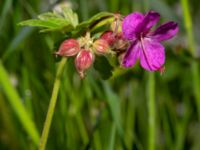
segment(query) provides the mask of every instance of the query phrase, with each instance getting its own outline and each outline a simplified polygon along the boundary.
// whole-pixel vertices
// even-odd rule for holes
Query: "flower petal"
[[[176,32],[177,34],[179,27],[178,29],[178,24],[174,22],[168,22],[164,24],[157,28],[156,30],[152,35],[153,37],[152,38],[156,39],[158,41],[168,40],[169,39],[176,35]]]
[[[154,11],[150,11],[145,15],[140,27],[143,32],[145,33],[149,31],[159,20],[160,18],[160,14]]]
[[[143,68],[149,71],[155,71],[160,69],[163,65],[165,61],[165,55],[164,48],[161,44],[154,40],[147,38],[146,38],[141,41],[142,46],[142,50],[140,58],[140,63]]]
[[[128,49],[123,59],[122,64],[123,66],[127,68],[133,66],[136,62],[138,58],[139,60],[141,50],[140,43],[139,43],[135,41]]]
[[[140,24],[143,20],[144,17],[142,13],[137,12],[133,12],[135,13],[132,13],[124,18],[122,25],[122,29],[124,37],[130,40],[135,40],[137,37],[138,30],[138,26],[140,26]]]

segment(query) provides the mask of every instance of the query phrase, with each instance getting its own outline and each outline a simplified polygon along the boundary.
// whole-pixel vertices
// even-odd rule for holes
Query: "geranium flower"
[[[154,31],[151,31],[151,28],[159,21],[160,17],[159,13],[152,11],[151,11],[144,15],[142,13],[136,12],[132,13],[124,18],[123,22],[122,27],[123,34],[126,39],[130,41],[130,45],[126,52],[126,53],[122,62],[123,67],[129,67],[133,66],[138,59],[140,60],[140,63],[143,68],[149,71],[154,71],[162,69],[163,64],[164,66],[165,60],[165,55],[164,46],[159,43],[163,41],[167,40],[175,36],[178,31],[178,27],[177,23],[173,22],[168,22],[164,24],[163,24]]]

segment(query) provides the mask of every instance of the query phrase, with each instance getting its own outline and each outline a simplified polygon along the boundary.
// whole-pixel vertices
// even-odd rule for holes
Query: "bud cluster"
[[[110,30],[106,31],[101,35],[101,39],[103,39],[107,41],[110,47],[118,56],[124,53],[128,47],[129,46],[129,42],[123,37],[122,28],[122,22],[123,20],[121,15],[119,14],[115,14],[115,18],[113,22],[112,21]]]
[[[63,41],[60,46],[58,51],[55,53],[56,55],[66,57],[75,56],[75,66],[81,78],[85,77],[84,76],[84,71],[86,70],[92,65],[94,58],[93,54],[90,49],[86,49],[82,47],[80,41],[75,39],[68,39],[64,41]]]
[[[98,55],[104,55],[115,52],[119,57],[124,52],[128,45],[128,43],[123,37],[123,35],[121,29],[122,20],[120,15],[116,13],[115,18],[113,22],[110,27],[110,30],[108,30],[102,33],[99,38],[91,38],[89,32],[87,32],[85,36],[78,39],[68,39],[62,42],[60,46],[58,51],[55,54],[59,56],[68,57],[75,56],[75,67],[81,78],[84,78],[85,72],[85,71],[91,67],[95,59],[95,54]]]

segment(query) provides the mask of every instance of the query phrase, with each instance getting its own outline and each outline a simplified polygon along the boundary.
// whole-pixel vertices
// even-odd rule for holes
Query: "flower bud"
[[[116,39],[115,36],[112,31],[106,31],[99,37],[102,39],[106,40],[109,45],[112,46]]]
[[[62,43],[59,48],[58,52],[54,53],[57,55],[62,56],[73,56],[77,54],[80,50],[79,42],[77,40],[73,39],[68,39],[63,42]]]
[[[123,31],[122,30],[122,21],[119,19],[115,19],[111,24],[111,30],[116,33]]]
[[[118,32],[116,35],[116,38],[119,39],[124,39],[125,41],[125,39],[122,32]]]
[[[90,66],[91,68],[92,62],[93,64],[94,57],[91,51],[86,49],[82,49],[78,54],[75,59],[75,65],[78,72],[81,78],[84,78],[84,71],[88,69]]]
[[[129,45],[129,42],[121,36],[119,35],[118,35],[114,44],[113,43],[113,48],[118,50],[121,51],[122,49],[122,51],[127,49]]]
[[[116,39],[112,46],[112,50],[119,54],[120,53],[124,52],[129,46],[129,41],[127,40],[123,37],[123,33],[122,32],[118,32],[120,33],[117,33],[115,37]]]
[[[99,54],[104,54],[108,53],[110,48],[107,41],[103,39],[97,39],[93,44],[93,46],[95,50],[96,53]]]

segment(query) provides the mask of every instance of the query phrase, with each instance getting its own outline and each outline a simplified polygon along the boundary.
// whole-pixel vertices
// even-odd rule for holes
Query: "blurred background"
[[[199,17],[200,13],[200,4],[199,0],[116,0],[1,0],[0,3],[0,150],[32,150],[37,149],[37,143],[42,131],[50,99],[55,76],[57,62],[53,54],[55,41],[65,36],[60,33],[39,33],[38,28],[22,27],[16,25],[21,21],[28,19],[35,18],[41,13],[49,11],[61,4],[67,5],[78,13],[80,21],[86,20],[95,14],[102,11],[119,12],[124,15],[134,11],[138,11],[145,12],[151,9],[157,11],[161,14],[161,22],[172,20],[178,22],[180,31],[174,39],[164,43],[166,50],[166,60],[165,71],[163,75],[155,71],[153,80],[149,80],[149,73],[140,68],[138,63],[134,68],[126,70],[117,70],[109,80],[102,80],[93,68],[88,71],[85,79],[81,80],[76,72],[71,59],[67,62],[63,76],[57,104],[50,131],[46,149],[50,150],[59,149],[67,149],[74,150],[79,149],[110,150],[114,149],[118,150],[125,149],[144,150],[148,149],[167,150],[200,150],[200,82],[199,78],[200,34],[200,21]],[[155,138],[152,146],[149,145],[152,137]],[[148,122],[154,121],[153,126]]]

